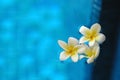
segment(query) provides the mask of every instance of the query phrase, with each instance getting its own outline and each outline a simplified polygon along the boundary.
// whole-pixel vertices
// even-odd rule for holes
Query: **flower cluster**
[[[63,50],[60,54],[60,60],[63,61],[69,58],[69,57],[71,58],[73,62],[77,62],[77,61],[82,59],[83,58],[87,58],[87,62],[88,64],[94,62],[94,60],[98,57],[100,52],[100,48],[99,44],[103,43],[104,42],[106,38],[104,34],[100,33],[101,27],[98,23],[96,23],[92,25],[90,29],[84,26],[81,26],[79,30],[79,32],[83,35],[78,41],[77,39],[73,37],[69,37],[68,42],[68,43],[65,42],[61,40],[58,40],[58,44],[59,44],[62,49],[63,47],[64,52]],[[88,42],[88,44],[86,43],[84,42]]]

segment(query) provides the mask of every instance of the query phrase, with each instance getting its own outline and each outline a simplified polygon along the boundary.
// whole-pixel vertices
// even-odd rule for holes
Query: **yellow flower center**
[[[94,36],[90,36],[90,40],[93,40],[94,38]]]
[[[92,56],[92,52],[86,52],[88,57],[91,57]]]
[[[79,48],[75,48],[73,45],[69,45],[68,48],[68,50],[66,51],[68,55],[72,55],[71,56],[76,54],[76,53],[78,49]]]
[[[91,56],[95,55],[95,52],[91,50],[88,50],[86,51],[87,57],[91,57]]]
[[[96,34],[90,34],[88,37],[90,41],[92,41],[96,38]]]

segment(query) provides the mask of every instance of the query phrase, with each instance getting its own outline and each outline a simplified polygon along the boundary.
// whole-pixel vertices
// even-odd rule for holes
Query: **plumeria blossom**
[[[79,57],[78,54],[79,53],[83,53],[85,49],[84,45],[80,44],[82,45],[80,45],[78,40],[76,38],[70,37],[69,36],[68,43],[68,44],[65,42],[61,40],[58,40],[58,44],[59,44],[62,49],[63,47],[64,52],[63,50],[60,54],[60,60],[63,61],[69,58],[70,56],[73,62],[77,62]]]
[[[85,55],[80,55],[79,59],[81,60],[83,58],[88,58],[87,61],[88,64],[93,63],[91,62],[95,62],[93,61],[98,57],[100,52],[100,48],[98,44],[96,43],[92,46],[88,46],[86,45]]]
[[[100,33],[101,27],[98,23],[96,23],[92,25],[90,29],[84,26],[81,26],[80,30],[79,28],[79,31],[83,36],[80,38],[79,43],[83,43],[89,41],[89,46],[93,46],[95,43],[96,42],[100,44],[101,43],[105,41],[105,39],[106,39],[104,34]]]

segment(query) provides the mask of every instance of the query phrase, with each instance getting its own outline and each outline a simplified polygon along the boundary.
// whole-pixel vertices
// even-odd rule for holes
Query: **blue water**
[[[80,38],[79,29],[81,25],[85,25],[87,26],[92,23],[90,23],[90,17],[91,13],[92,3],[90,0],[0,0],[0,53],[0,80],[90,80],[91,72],[92,68],[92,64],[88,65],[87,63],[86,65],[85,59],[82,60],[77,63],[73,63],[70,59],[64,62],[60,62],[59,57],[59,55],[62,50],[57,43],[57,40],[61,39],[62,40],[67,41],[68,37],[72,36],[77,38],[78,39]]]

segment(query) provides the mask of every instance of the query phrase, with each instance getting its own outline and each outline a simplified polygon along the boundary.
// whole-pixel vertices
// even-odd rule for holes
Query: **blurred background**
[[[108,0],[103,1],[99,0],[0,0],[0,80],[120,80],[119,75],[120,77],[120,71],[119,67],[120,63],[120,60],[118,56],[120,56],[120,43],[118,43],[120,39],[118,39],[118,33],[120,30],[120,28],[118,28],[120,20],[118,6],[114,8],[111,0],[110,5],[106,5]],[[80,35],[79,30],[80,26],[84,25],[88,27],[90,27],[93,23],[97,23],[96,22],[100,23],[103,27],[102,26],[102,31],[107,37],[107,39],[105,43],[103,43],[101,50],[102,50],[100,56],[95,63],[91,64],[86,64],[86,59],[83,59],[77,63],[73,63],[70,59],[64,62],[60,62],[59,57],[60,53],[62,50],[59,46],[57,42],[58,39],[63,40],[67,42],[68,37],[73,36],[71,37],[76,37],[78,39],[82,36]],[[114,14],[111,18],[111,13]],[[115,58],[114,59],[115,55],[115,52],[117,57]],[[111,7],[105,7],[107,6],[113,6]],[[117,0],[116,1],[116,3],[114,3],[116,6]]]

